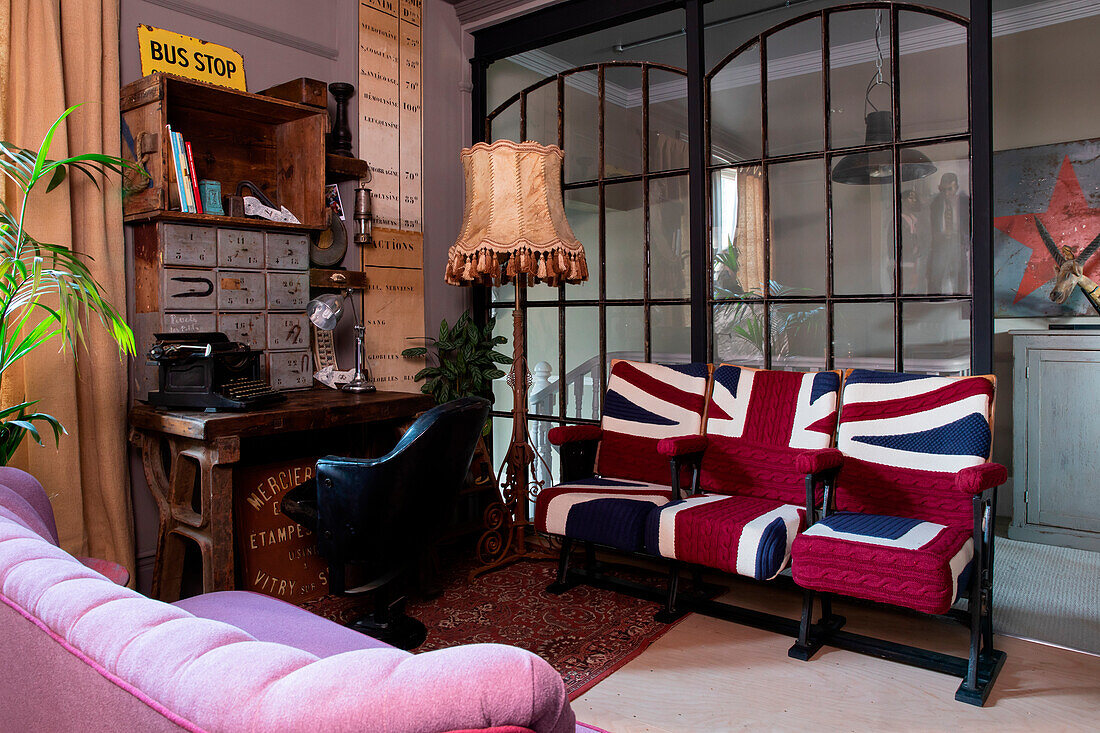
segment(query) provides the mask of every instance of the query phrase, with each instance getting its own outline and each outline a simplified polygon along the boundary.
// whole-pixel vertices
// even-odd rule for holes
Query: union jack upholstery
[[[535,526],[539,531],[631,551],[643,551],[645,518],[654,507],[663,505],[672,499],[670,463],[656,451],[658,442],[664,438],[700,434],[710,374],[708,364],[664,365],[617,360],[612,363],[598,438],[599,442],[594,477],[567,482],[540,492],[535,504]]]
[[[835,510],[796,539],[793,548],[794,578],[802,587],[889,603],[928,613],[945,613],[956,599],[960,578],[974,554],[972,492],[960,490],[957,474],[988,462],[992,435],[990,427],[994,385],[987,377],[946,377],[854,370],[845,378],[838,434],[838,447],[846,456],[837,480]]]
[[[671,502],[650,514],[646,530],[646,546],[649,553],[759,579],[771,579],[786,567],[795,535],[805,526],[806,472],[797,465],[797,458],[808,450],[829,447],[835,428],[840,377],[838,372],[803,373],[759,370],[722,363],[715,371],[706,422],[707,445],[701,461],[700,485],[704,493]]]
[[[710,371],[707,364],[664,365],[616,360],[612,364],[604,401],[601,425],[602,435],[596,461],[596,473],[602,476],[645,481],[667,485],[670,481],[669,462],[659,455],[656,446],[660,439],[701,433]]]

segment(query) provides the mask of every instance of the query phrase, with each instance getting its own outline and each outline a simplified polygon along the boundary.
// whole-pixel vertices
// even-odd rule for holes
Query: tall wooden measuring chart
[[[374,229],[374,245],[361,248],[362,264],[369,283],[364,295],[364,320],[366,328],[366,350],[375,381],[380,389],[418,392],[420,386],[411,378],[423,365],[423,359],[404,359],[399,353],[406,347],[420,344],[406,339],[424,334],[422,159],[422,85],[421,0],[361,0],[359,6],[359,156],[370,163]]]

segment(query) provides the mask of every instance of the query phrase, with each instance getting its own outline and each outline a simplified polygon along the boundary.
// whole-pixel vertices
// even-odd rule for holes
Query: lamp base
[[[340,386],[342,391],[357,393],[367,393],[376,391],[376,387],[372,384],[362,375],[355,375],[347,384]]]

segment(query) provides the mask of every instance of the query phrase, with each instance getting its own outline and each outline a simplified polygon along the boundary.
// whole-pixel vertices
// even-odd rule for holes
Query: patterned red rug
[[[673,626],[654,622],[653,615],[660,608],[659,604],[588,586],[578,586],[557,597],[544,590],[554,580],[555,566],[550,562],[520,562],[481,576],[470,583],[466,577],[472,566],[464,562],[444,570],[442,594],[433,599],[409,602],[408,613],[422,621],[428,628],[428,639],[414,651],[421,652],[472,643],[498,643],[519,646],[540,655],[562,675],[571,701],[638,655]],[[345,624],[357,615],[358,602],[330,596],[306,605],[310,610]],[[651,578],[656,585],[664,579]]]

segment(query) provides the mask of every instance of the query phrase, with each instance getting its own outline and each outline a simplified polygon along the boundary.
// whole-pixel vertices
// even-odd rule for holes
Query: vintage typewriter
[[[148,353],[151,363],[159,366],[159,391],[150,393],[147,401],[154,406],[179,409],[199,409],[211,412],[220,410],[241,411],[257,408],[285,400],[285,396],[273,390],[261,377],[260,358],[263,352],[254,350],[243,344],[230,341],[224,332],[182,334],[172,333],[155,333],[156,342]]]

